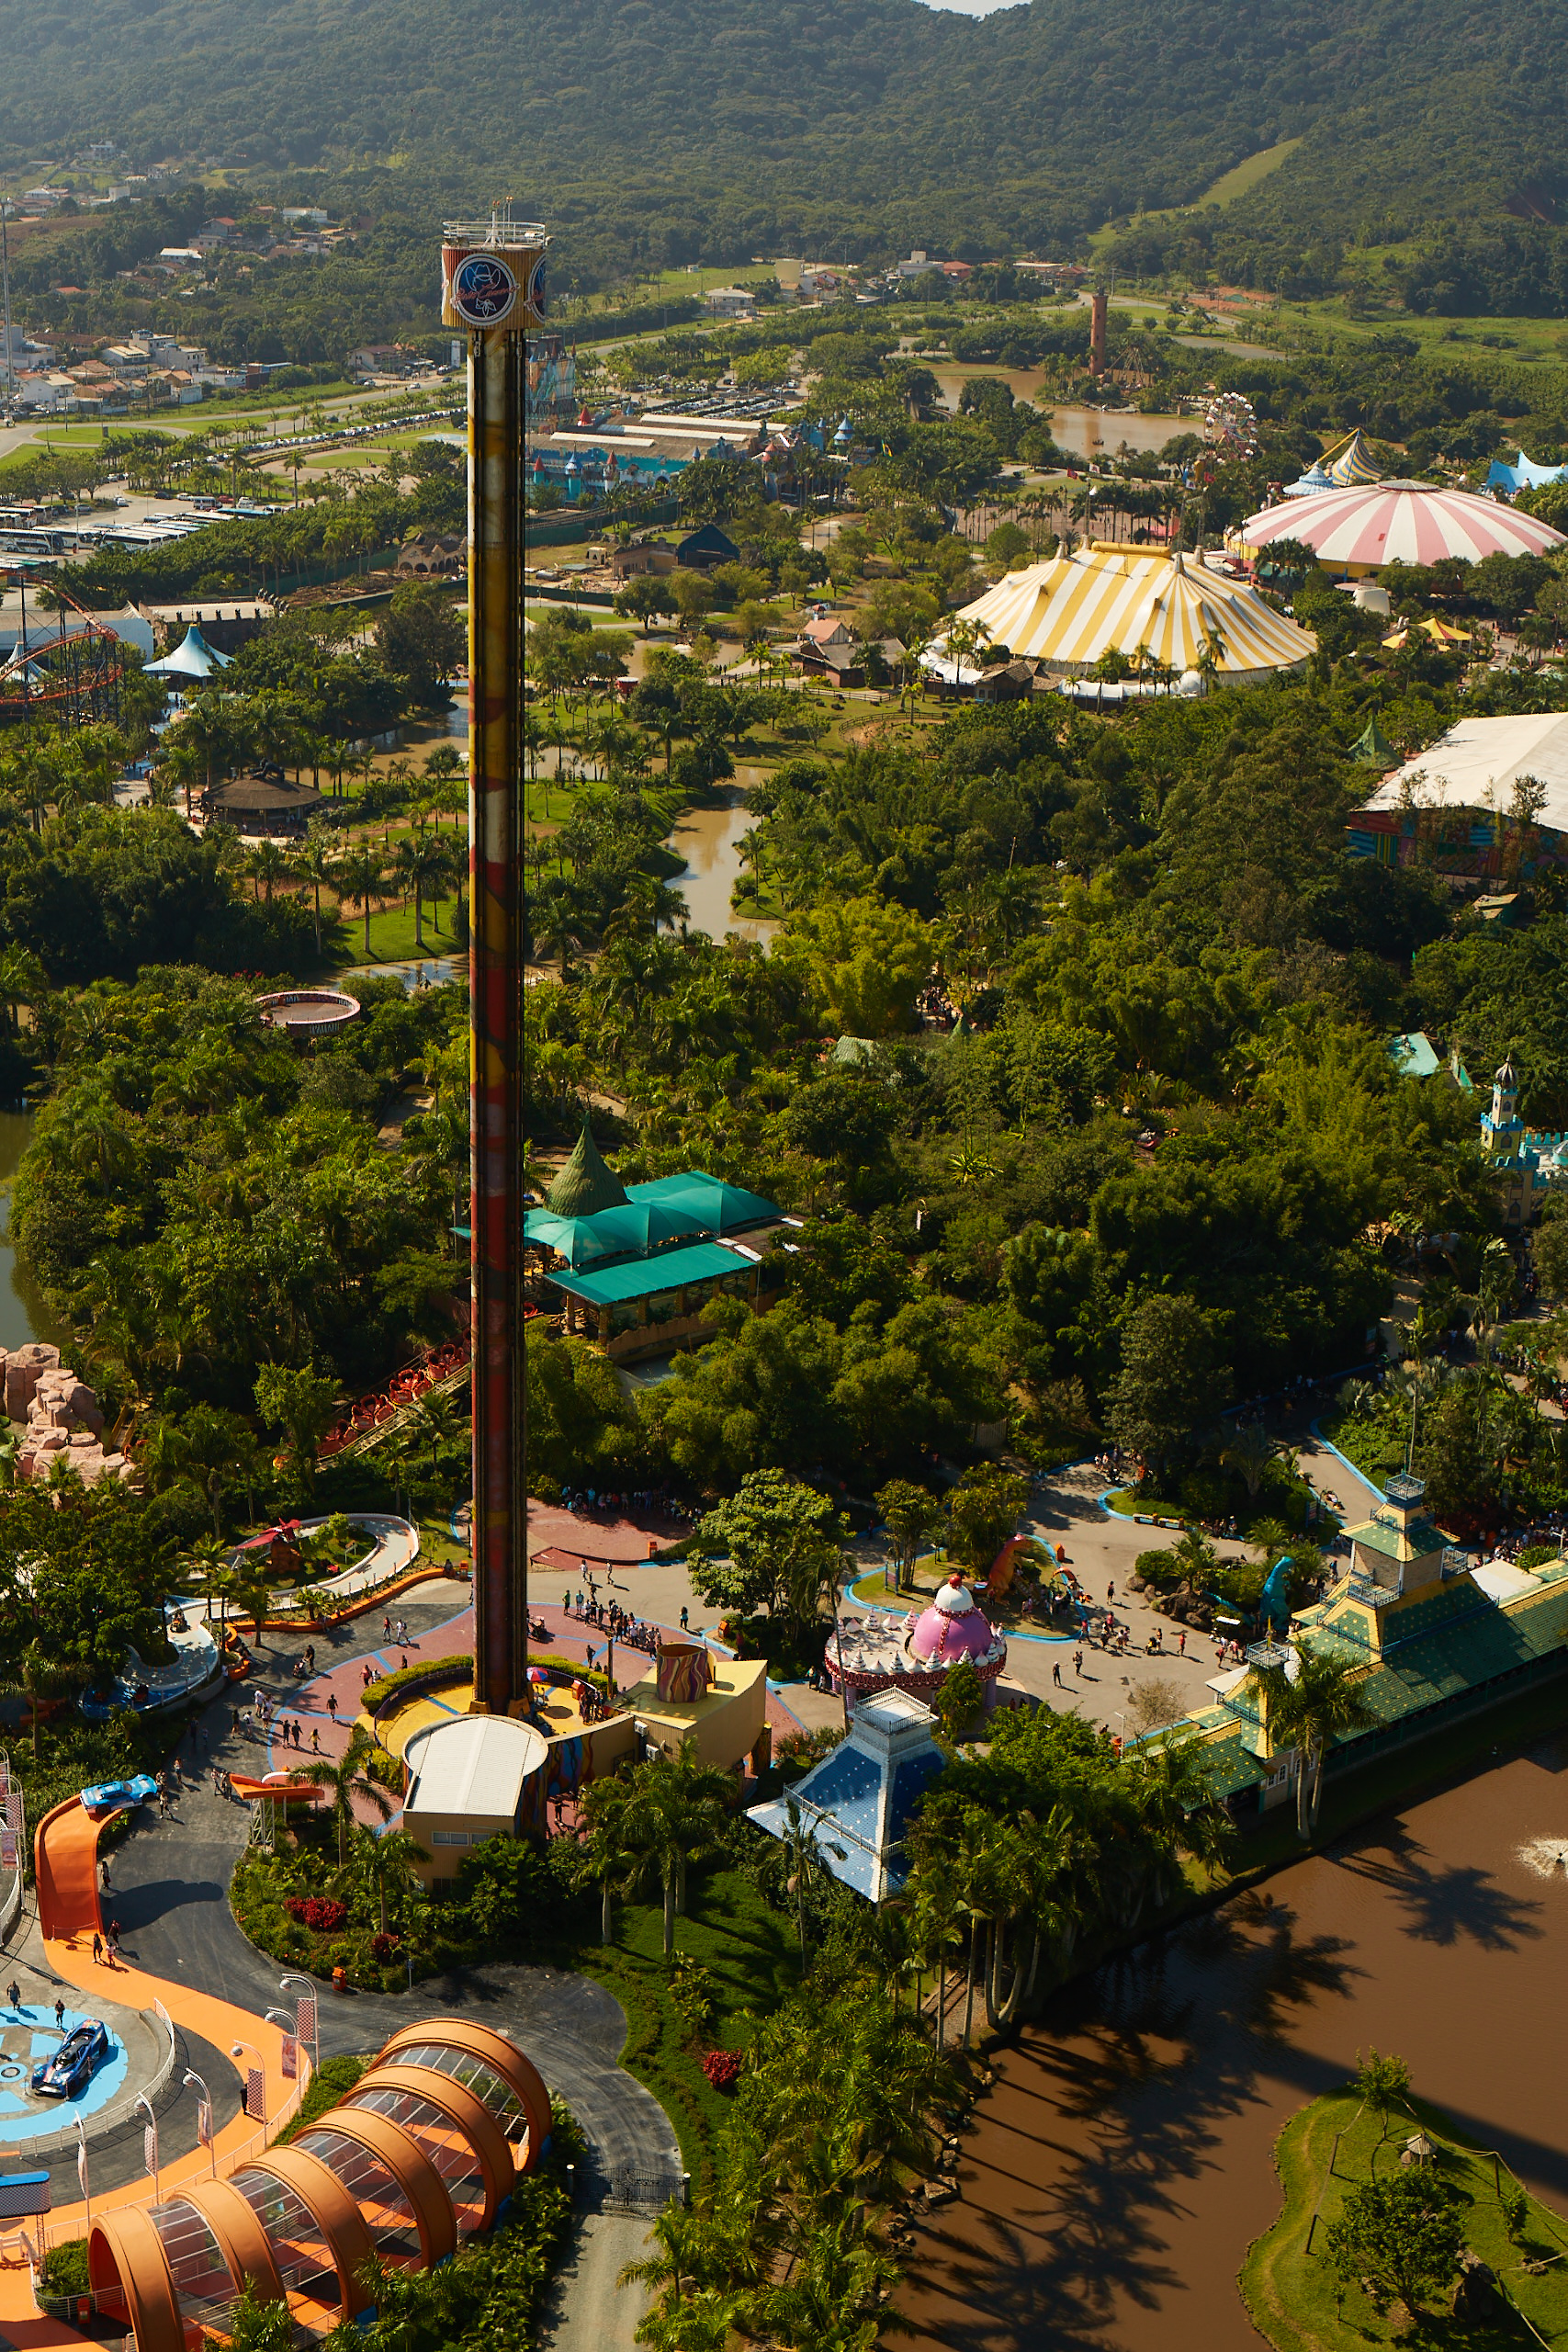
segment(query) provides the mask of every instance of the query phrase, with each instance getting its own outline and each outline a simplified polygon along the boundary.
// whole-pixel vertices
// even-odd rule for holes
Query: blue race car
[[[128,1779],[112,1781],[86,1787],[80,1793],[80,1800],[85,1809],[93,1814],[132,1806],[152,1799],[157,1792],[157,1783],[150,1775],[139,1774]]]
[[[40,2095],[73,2099],[85,2089],[96,2071],[111,2054],[112,2045],[108,2032],[101,2021],[88,2018],[71,2030],[54,2053],[31,2070],[30,2089]]]

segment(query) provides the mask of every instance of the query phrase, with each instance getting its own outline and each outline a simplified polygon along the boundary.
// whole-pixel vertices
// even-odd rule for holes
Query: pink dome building
[[[889,1688],[898,1688],[928,1702],[941,1687],[950,1667],[963,1659],[971,1663],[985,1683],[993,1684],[1006,1668],[1007,1642],[991,1625],[960,1576],[954,1572],[923,1611],[910,1611],[901,1627],[893,1618],[842,1619],[824,1660],[832,1686],[847,1691],[852,1711],[858,1699]]]

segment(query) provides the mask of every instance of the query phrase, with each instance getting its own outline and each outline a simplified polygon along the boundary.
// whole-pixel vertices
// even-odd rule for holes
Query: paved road
[[[469,2013],[513,2033],[579,2120],[591,2143],[592,2173],[587,2190],[637,2178],[656,2206],[679,2186],[682,2166],[674,2134],[658,2101],[617,2064],[626,2033],[625,2015],[610,1993],[587,1977],[506,1962],[426,1981],[411,1996],[320,1996],[321,2055],[373,2051],[397,2029],[424,2014]],[[248,1833],[249,1809],[214,1797],[208,1770],[179,1800],[176,1818],[164,1823],[143,1807],[130,1839],[112,1856],[112,1909],[120,1921],[125,1956],[145,1970],[231,2002],[259,2017],[269,2007],[288,2007],[279,1989],[280,1969],[248,1943],[229,1911],[227,1885]],[[341,1667],[379,1645],[379,1615],[315,1634],[319,1665]],[[205,1716],[206,1757],[231,1769],[254,1768],[258,1750],[231,1732],[231,1701],[209,1705]],[[398,1603],[412,1634],[434,1631],[452,1617],[453,1587],[434,1582]],[[204,2075],[218,2099],[220,2121],[238,2109],[238,2078],[227,2056],[195,2044],[186,2063]],[[165,2152],[177,2154],[195,2145],[194,2102],[181,2087],[177,2069],[164,2129]],[[285,1699],[297,1693],[282,1657],[262,1653],[258,1680]],[[126,2146],[122,2164],[110,2143],[103,2158],[105,2187],[139,2173],[139,2144]],[[17,1943],[26,1997],[35,1997],[28,1972],[52,1984],[35,1938],[29,1947]]]

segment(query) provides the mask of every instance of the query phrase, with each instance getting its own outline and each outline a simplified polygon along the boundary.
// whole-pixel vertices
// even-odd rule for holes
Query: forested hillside
[[[20,163],[86,138],[114,137],[134,153],[405,175],[433,207],[510,193],[615,259],[732,258],[805,244],[873,251],[910,243],[968,253],[1066,240],[1143,209],[1189,205],[1241,160],[1290,138],[1303,142],[1278,171],[1223,215],[1226,257],[1252,274],[1321,272],[1348,243],[1455,238],[1445,284],[1501,266],[1555,303],[1556,272],[1527,256],[1556,246],[1554,232],[1509,220],[1508,205],[1551,213],[1568,185],[1555,111],[1562,11],[1522,0],[1491,12],[1444,0],[1417,11],[1404,0],[1041,0],[978,20],[899,0],[460,0],[434,16],[411,0],[0,0],[0,141]],[[1490,227],[1509,232],[1488,263],[1474,243]],[[1160,225],[1158,250],[1188,232]]]

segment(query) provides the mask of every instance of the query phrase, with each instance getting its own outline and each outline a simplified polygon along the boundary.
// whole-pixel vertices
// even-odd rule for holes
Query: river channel
[[[736,785],[711,806],[683,809],[666,845],[686,861],[681,872],[670,877],[670,887],[681,892],[687,905],[689,928],[706,932],[719,943],[730,930],[747,941],[771,941],[781,926],[775,920],[740,917],[731,911],[731,894],[742,870],[739,848],[743,837],[758,821],[743,806],[744,791],[766,771],[739,767]]]
[[[22,1155],[32,1136],[33,1115],[27,1112],[0,1112],[0,1351],[17,1347],[32,1339],[59,1343],[63,1335],[50,1317],[38,1288],[17,1266],[8,1230],[10,1185]]]
[[[1568,2054],[1557,2018],[1568,1939],[1568,1877],[1529,1853],[1534,1840],[1568,1840],[1568,1741],[1551,1739],[1378,1822],[1199,1920],[1100,1969],[1003,2053],[964,2147],[960,2197],[924,2225],[902,2304],[915,2328],[901,2345],[972,2352],[1258,2352],[1235,2281],[1248,2245],[1280,2211],[1270,2150],[1290,2114],[1353,2072],[1357,2050],[1371,2046],[1408,2061],[1415,2086],[1561,2212],[1568,2212]]]
[[[1117,450],[1123,443],[1136,452],[1156,452],[1182,434],[1201,433],[1201,420],[1175,414],[1110,411],[1089,406],[1072,405],[1043,409],[1057,447],[1082,458]],[[981,376],[1007,383],[1017,400],[1036,403],[1046,378],[1043,369],[934,365],[931,368],[947,409],[956,413],[964,382]]]

